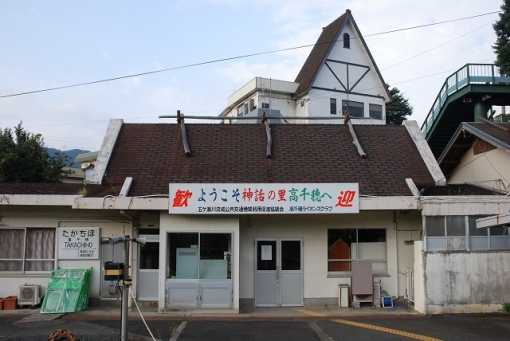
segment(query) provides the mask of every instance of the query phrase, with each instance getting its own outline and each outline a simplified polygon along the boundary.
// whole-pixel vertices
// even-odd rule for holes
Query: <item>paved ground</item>
[[[306,341],[365,340],[407,340],[411,339],[426,340],[510,340],[510,315],[500,313],[492,314],[468,314],[423,316],[408,308],[403,307],[388,309],[366,307],[355,309],[323,306],[319,307],[278,308],[262,308],[243,310],[239,314],[197,311],[157,313],[154,309],[147,309],[140,314],[135,310],[130,310],[127,325],[129,340],[144,341],[154,340],[177,341],[205,340],[212,341],[272,341],[295,340]],[[85,311],[69,314],[40,314],[38,309],[28,309],[5,311],[0,311],[0,341],[14,340],[25,341],[47,341],[50,334],[59,329],[70,331],[79,341],[116,341],[120,339],[121,321],[119,308],[91,308]]]

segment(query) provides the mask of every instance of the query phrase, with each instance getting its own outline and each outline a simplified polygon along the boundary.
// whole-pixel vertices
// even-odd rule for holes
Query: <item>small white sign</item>
[[[243,183],[239,184],[227,183],[177,183],[169,185],[169,213],[174,214],[328,214],[359,213],[359,187],[357,183]]]
[[[272,260],[272,245],[261,245],[261,260]]]
[[[100,227],[66,227],[64,228],[58,228],[58,258],[61,259],[99,259],[100,233]]]

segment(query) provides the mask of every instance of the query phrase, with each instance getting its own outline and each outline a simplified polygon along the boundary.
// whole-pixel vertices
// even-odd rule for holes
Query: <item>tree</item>
[[[408,99],[404,98],[399,89],[395,87],[391,88],[388,84],[386,84],[392,97],[392,102],[386,105],[386,124],[391,124],[400,125],[405,120],[407,120],[406,116],[412,115],[413,111],[413,107],[409,104]]]
[[[497,57],[495,63],[499,65],[499,70],[501,74],[506,76],[510,76],[510,0],[503,0],[503,4],[501,6],[501,13],[499,13],[499,20],[494,23],[493,27],[497,37],[495,44],[492,46]]]
[[[9,128],[0,131],[0,182],[26,183],[45,182],[60,182],[65,178],[67,174],[62,168],[68,164],[68,159],[65,155],[58,153],[50,157],[44,145],[44,140],[40,134],[34,134],[27,131],[22,127],[22,121],[14,129],[14,131]]]

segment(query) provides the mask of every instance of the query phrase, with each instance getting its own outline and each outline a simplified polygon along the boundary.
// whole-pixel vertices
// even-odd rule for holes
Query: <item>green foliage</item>
[[[510,303],[506,302],[507,303],[503,303],[502,306],[502,311],[505,313],[510,313]]]
[[[22,127],[22,121],[14,129],[6,128],[0,131],[0,182],[23,183],[48,182],[61,182],[67,174],[63,171],[63,167],[69,162],[68,158],[62,154],[56,154],[50,157],[44,145],[44,140],[40,134],[34,134],[27,131]]]
[[[495,63],[499,65],[499,70],[501,74],[506,76],[510,76],[510,0],[503,0],[503,4],[501,6],[501,11],[499,14],[499,20],[493,24],[493,28],[496,34],[497,38],[495,43],[492,47],[497,57]]]
[[[404,98],[399,89],[395,87],[391,88],[388,84],[386,84],[392,97],[392,102],[386,105],[386,124],[401,125],[404,120],[407,120],[406,116],[412,115],[413,111],[413,107],[409,104],[408,99]]]

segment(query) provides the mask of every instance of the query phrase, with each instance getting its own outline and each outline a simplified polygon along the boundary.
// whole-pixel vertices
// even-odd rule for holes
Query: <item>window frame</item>
[[[343,116],[346,110],[350,113],[350,117],[353,118],[365,118],[364,107],[364,103],[362,102],[353,101],[349,100],[342,100],[342,106],[343,110],[342,114]],[[361,108],[361,116],[357,115],[360,110]],[[356,110],[354,110],[350,109],[352,108]]]
[[[344,33],[343,36],[343,47],[349,49],[350,49],[350,35],[348,33]]]
[[[373,119],[382,120],[383,118],[383,106],[378,104],[370,103],[369,104],[369,117]],[[374,110],[376,109],[381,109],[379,110]],[[375,114],[376,112],[377,114],[377,115]]]
[[[12,273],[23,274],[30,274],[49,273],[56,269],[57,253],[57,248],[56,243],[57,233],[56,228],[50,227],[15,227],[13,228],[8,228],[0,229],[0,232],[7,231],[23,231],[23,235],[16,238],[22,238],[22,251],[22,257],[10,258],[5,258],[7,257],[0,258],[0,262],[21,262],[21,270],[0,270],[0,274]],[[50,232],[54,235],[48,237],[52,239],[52,243],[43,246],[45,249],[49,247],[49,250],[44,250],[37,254],[51,254],[52,258],[46,258],[28,257],[32,255],[38,251],[33,249],[29,250],[30,246],[37,241],[40,242],[42,238],[35,238],[32,244],[29,243],[30,238],[29,234],[36,231],[41,230]],[[29,266],[26,264],[32,262],[36,263],[38,262],[42,263],[51,262],[51,269],[43,270],[28,270]],[[4,247],[4,253],[9,251]],[[38,243],[37,245],[39,246],[44,244]]]
[[[453,215],[451,216],[424,216],[424,250],[430,252],[437,251],[441,252],[462,251],[466,252],[475,251],[485,251],[510,250],[510,235],[508,227],[503,229],[495,228],[476,229],[476,219],[486,217],[483,215]],[[448,220],[452,221],[452,217],[462,217],[464,221],[464,236],[454,235],[448,232]],[[442,219],[443,223],[443,230],[442,235],[435,233],[432,236],[429,232],[428,219],[433,220]],[[450,248],[452,242],[457,241],[463,242],[465,243],[465,248]],[[500,229],[502,233],[497,233]]]
[[[343,270],[338,271],[330,270],[330,263],[337,262],[356,263],[369,262],[373,264],[383,264],[382,267],[385,270],[374,270],[375,266],[373,269],[373,274],[379,276],[388,275],[388,228],[382,227],[378,228],[331,228],[327,230],[327,265],[328,263],[327,270],[328,277],[350,277],[352,274],[352,270],[347,271]],[[330,258],[330,249],[332,245],[338,241],[340,237],[333,243],[330,244],[330,231],[340,230],[345,231],[352,236],[353,231],[356,238],[354,242],[352,240],[349,248],[352,250],[351,244],[356,244],[356,254],[354,255],[350,254],[350,258]],[[360,241],[360,231],[367,232],[377,230],[379,234],[384,230],[384,258],[364,258],[360,254],[361,249],[360,244],[365,243],[370,243],[370,241]],[[381,244],[381,241],[377,242]]]
[[[332,115],[336,115],[337,109],[337,102],[336,98],[330,98],[330,114]]]

